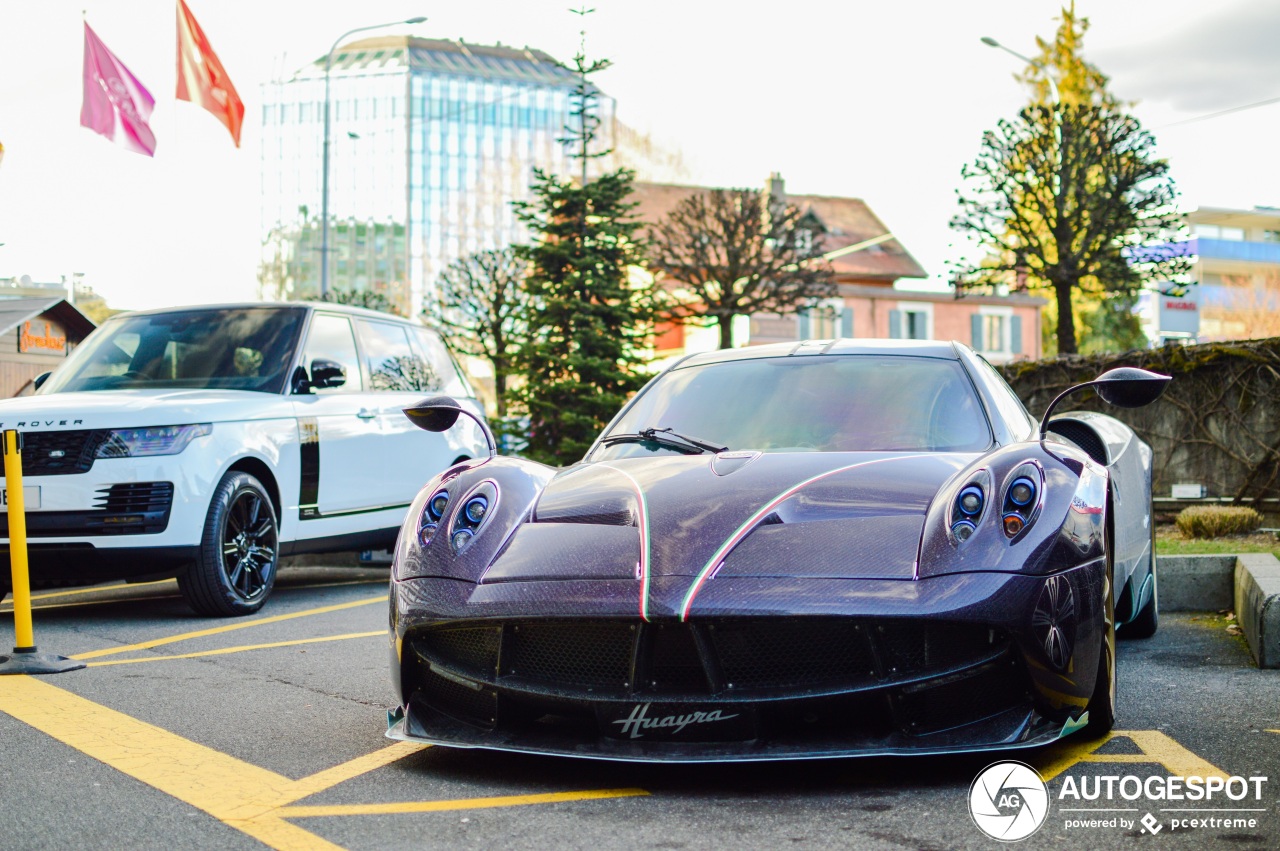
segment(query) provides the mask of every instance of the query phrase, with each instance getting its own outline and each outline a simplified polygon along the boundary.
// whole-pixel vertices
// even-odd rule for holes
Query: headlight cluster
[[[459,553],[468,546],[484,526],[487,519],[491,514],[497,502],[497,490],[493,482],[487,481],[479,485],[467,494],[462,503],[462,507],[454,520],[450,535],[450,542],[454,552]]]
[[[195,438],[208,435],[212,432],[212,423],[119,429],[111,430],[95,452],[95,458],[117,458],[174,455],[182,452]]]
[[[1038,516],[1043,488],[1043,473],[1039,466],[1031,462],[1027,462],[1015,469],[1006,488],[1001,513],[1002,526],[1007,538],[1016,539]]]
[[[459,502],[460,508],[453,512],[452,522],[449,526],[449,541],[454,553],[461,553],[480,532],[496,506],[498,495],[496,485],[490,481],[485,481],[472,489]],[[424,548],[431,542],[445,523],[452,501],[448,490],[440,489],[431,495],[424,507],[418,526],[418,544]]]
[[[1042,504],[1044,473],[1037,463],[1028,461],[1020,465],[1007,477],[1000,505],[999,522],[1007,538],[1016,540],[1037,518]],[[970,539],[979,529],[987,507],[988,495],[993,490],[990,474],[982,469],[957,494],[951,508],[949,528],[955,542],[962,543]]]
[[[430,543],[443,519],[449,504],[449,492],[442,489],[433,494],[428,500],[419,521],[418,536],[418,543],[424,547]]]
[[[986,509],[987,495],[991,489],[990,474],[985,470],[980,470],[957,494],[951,510],[950,531],[955,540],[962,543],[972,537],[977,530]]]

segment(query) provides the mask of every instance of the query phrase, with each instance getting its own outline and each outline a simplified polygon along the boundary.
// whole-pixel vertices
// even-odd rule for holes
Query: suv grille
[[[105,429],[33,432],[22,432],[22,461],[24,474],[41,476],[85,473],[91,470],[98,447],[106,440],[110,432]]]

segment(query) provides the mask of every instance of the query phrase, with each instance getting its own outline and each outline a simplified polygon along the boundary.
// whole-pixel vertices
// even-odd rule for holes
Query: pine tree
[[[532,243],[518,248],[518,255],[530,265],[524,285],[534,305],[528,324],[528,341],[517,354],[515,369],[521,380],[514,396],[530,422],[525,456],[547,463],[566,464],[581,458],[597,434],[646,379],[642,346],[650,332],[651,294],[629,282],[628,267],[642,264],[643,248],[630,200],[635,173],[624,168],[588,180],[589,162],[608,153],[594,144],[600,121],[596,112],[599,93],[588,78],[611,64],[606,60],[588,61],[581,51],[573,61],[579,80],[573,94],[573,120],[562,142],[575,148],[572,155],[583,167],[576,180],[534,169],[533,201],[516,203],[517,215],[535,237]]]

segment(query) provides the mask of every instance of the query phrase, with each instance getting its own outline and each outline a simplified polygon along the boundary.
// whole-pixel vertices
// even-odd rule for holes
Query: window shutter
[[[902,321],[903,319],[901,310],[890,310],[889,315],[889,336],[895,339],[902,338]]]
[[[808,311],[800,311],[797,313],[798,339],[805,340],[809,338],[810,334],[810,317]]]
[[[1011,317],[1010,348],[1012,354],[1020,354],[1023,352],[1022,345],[1022,320],[1020,316],[1015,315]]]
[[[980,351],[984,351],[983,338],[983,316],[978,313],[973,313],[971,317],[972,345],[975,350]]]
[[[854,330],[853,319],[854,321],[853,309],[849,307],[845,307],[842,311],[841,318],[841,336],[847,338],[852,338],[854,335]]]

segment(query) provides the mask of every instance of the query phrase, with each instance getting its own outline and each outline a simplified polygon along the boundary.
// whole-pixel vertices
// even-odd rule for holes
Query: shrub
[[[1176,525],[1183,534],[1192,538],[1214,538],[1230,534],[1239,534],[1252,532],[1259,528],[1262,522],[1262,516],[1252,508],[1241,506],[1191,506],[1182,510],[1177,517]]]

